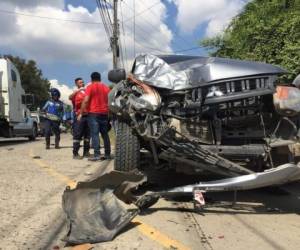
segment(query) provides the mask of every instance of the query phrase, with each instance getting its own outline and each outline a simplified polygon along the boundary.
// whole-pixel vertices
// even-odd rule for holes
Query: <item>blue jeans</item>
[[[88,120],[92,142],[92,146],[94,150],[94,155],[96,156],[100,156],[100,145],[99,132],[104,142],[105,154],[105,156],[109,156],[111,152],[110,141],[110,139],[108,133],[108,115],[100,114],[89,113],[88,116]]]

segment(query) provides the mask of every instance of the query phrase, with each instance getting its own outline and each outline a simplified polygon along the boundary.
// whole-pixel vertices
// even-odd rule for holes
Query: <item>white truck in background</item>
[[[0,58],[0,137],[4,137],[8,138],[15,137],[27,137],[31,140],[35,140],[37,133],[37,121],[31,117],[30,111],[27,106],[28,105],[33,104],[33,95],[26,95],[24,90],[21,85],[20,75],[17,69],[12,62],[8,59],[4,58]]]

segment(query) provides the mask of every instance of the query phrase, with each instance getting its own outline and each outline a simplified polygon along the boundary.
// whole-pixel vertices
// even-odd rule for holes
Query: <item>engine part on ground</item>
[[[141,210],[142,210],[146,209],[150,207],[156,203],[157,203],[160,197],[159,195],[151,194],[149,195],[144,195],[140,197],[139,198],[134,204]]]
[[[127,226],[134,217],[138,214],[138,210],[127,210],[122,206],[118,200],[119,199],[127,203],[133,203],[138,199],[130,192],[146,181],[145,177],[137,174],[113,171],[107,174],[105,174],[89,182],[84,182],[78,183],[77,187],[72,190],[68,188],[64,191],[63,198],[63,209],[66,214],[69,227],[69,230],[64,240],[70,244],[95,243],[97,242],[110,241],[123,229]]]

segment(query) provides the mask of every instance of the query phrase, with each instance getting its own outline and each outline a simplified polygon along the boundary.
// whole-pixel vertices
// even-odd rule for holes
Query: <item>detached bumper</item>
[[[255,189],[274,185],[278,185],[298,180],[300,180],[300,164],[296,165],[291,163],[288,163],[265,171],[260,173],[256,173],[229,178],[219,180],[215,181],[202,182],[195,184],[178,187],[158,193],[162,196],[167,196],[174,195],[180,193],[193,193],[193,189],[200,189],[204,191],[211,192],[225,191],[246,190]]]

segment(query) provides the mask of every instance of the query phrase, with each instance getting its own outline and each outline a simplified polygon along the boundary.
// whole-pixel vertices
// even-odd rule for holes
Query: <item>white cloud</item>
[[[1,34],[0,45],[12,48],[28,58],[32,58],[40,62],[62,62],[78,64],[103,64],[107,67],[111,65],[112,55],[109,49],[109,44],[102,24],[92,24],[73,22],[62,22],[62,21],[18,15],[4,14],[0,14],[0,30]],[[136,52],[148,52],[155,48],[157,54],[159,50],[168,52],[172,51],[170,45],[172,38],[172,33],[164,23],[164,18],[166,14],[165,6],[161,3],[159,4],[154,0],[150,0],[142,3],[136,2],[136,14],[144,11],[144,13],[136,18]],[[0,2],[0,9],[8,10],[31,15],[71,20],[76,20],[84,22],[102,22],[97,9],[90,13],[85,7],[74,7],[70,4],[65,10],[62,6],[64,2],[63,0],[47,0],[45,1],[33,0],[26,1],[16,0],[11,1],[5,0]],[[133,58],[132,18],[126,22],[124,27],[127,53],[129,60]],[[121,2],[123,17],[125,21],[133,16],[132,6],[133,0]],[[145,11],[150,6],[155,16],[149,11]],[[152,27],[148,24],[152,22]],[[124,42],[123,36],[121,42]],[[121,21],[121,14],[119,18]]]
[[[69,99],[69,95],[75,90],[71,88],[68,85],[57,82],[59,81],[55,79],[49,81],[50,83],[51,88],[57,88],[61,93],[61,97],[60,99],[66,104],[72,105]]]
[[[64,6],[64,0],[1,0],[2,3],[8,3],[14,6],[16,6],[24,8],[33,8],[37,6],[50,6],[54,7],[63,8]]]
[[[181,31],[189,33],[196,29],[200,25],[207,24],[206,31],[206,36],[212,36],[217,34],[223,31],[229,23],[231,19],[239,13],[243,7],[249,0],[215,0],[211,1],[203,0],[172,0],[177,7],[178,11],[177,19],[177,23]]]

